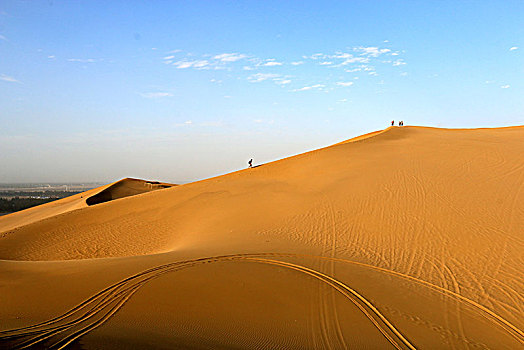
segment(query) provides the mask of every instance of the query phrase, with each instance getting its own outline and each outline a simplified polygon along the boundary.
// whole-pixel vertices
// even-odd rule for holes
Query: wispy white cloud
[[[185,60],[181,61],[178,61],[171,64],[175,66],[179,69],[192,68],[203,69],[209,66],[211,64],[206,60],[198,60],[190,61]]]
[[[16,79],[10,76],[8,76],[4,74],[3,74],[1,75],[0,76],[0,80],[8,82],[16,83],[20,83],[21,82]]]
[[[500,86],[500,88],[505,89],[511,88],[510,87],[509,83],[508,85],[504,85]]]
[[[180,69],[190,68],[191,67],[193,63],[188,61],[176,61],[178,62],[174,62],[173,65]]]
[[[47,58],[50,59],[54,59],[57,58],[53,55],[48,55]]]
[[[274,60],[268,60],[267,62],[262,65],[265,66],[280,66],[283,64],[280,62],[278,62]]]
[[[310,56],[302,56],[302,58],[307,59],[312,59],[314,60],[323,59],[327,57],[328,56],[322,53],[316,53]]]
[[[0,40],[8,41],[8,40],[4,35],[0,35]]]
[[[286,85],[292,82],[290,81],[292,80],[286,79],[276,79],[274,80],[276,84],[281,85]]]
[[[364,55],[373,57],[377,57],[383,54],[390,52],[391,50],[386,48],[382,49],[381,49],[377,47],[364,47],[360,46],[353,49],[356,50],[354,51],[361,52],[361,55]]]
[[[177,127],[185,127],[190,126],[194,123],[193,122],[192,120],[187,120],[187,121],[179,123],[175,123],[174,126]]]
[[[398,59],[400,60],[395,60],[397,61],[393,62],[393,66],[397,66],[406,65],[406,61],[405,63],[402,59]]]
[[[297,92],[302,91],[306,91],[314,89],[321,89],[326,86],[322,84],[314,84],[316,85],[302,87],[302,88],[292,90],[292,91]]]
[[[260,82],[281,77],[282,76],[278,74],[266,73],[255,73],[257,74],[253,74],[247,78],[251,82]]]
[[[352,57],[344,60],[340,65],[342,66],[354,63],[369,63],[369,58],[365,57]]]
[[[349,53],[340,52],[336,52],[336,54],[329,57],[332,57],[330,58],[344,59],[348,59],[353,57],[353,55]]]
[[[206,60],[201,60],[197,61],[194,61],[193,63],[193,67],[197,68],[201,68],[205,67],[209,65],[209,62]]]
[[[294,61],[296,62],[291,62],[291,65],[296,66],[304,64],[304,62],[302,61]]]
[[[147,93],[140,93],[141,96],[145,98],[154,99],[166,97],[172,97],[173,95],[172,93],[166,92],[151,92]]]
[[[222,62],[234,62],[247,58],[247,55],[243,54],[233,53],[222,53],[224,54],[215,55],[213,58]]]
[[[518,47],[516,46],[514,46],[510,48],[509,51],[513,51],[518,49]]]
[[[344,87],[348,87],[354,84],[354,82],[337,82],[336,85]]]
[[[170,55],[163,57],[163,63],[174,66],[178,69],[186,69],[190,68],[199,70],[206,69],[213,69],[217,70],[224,69],[230,69],[227,64],[248,58],[248,56],[244,54],[232,53],[226,53],[215,55],[206,54],[202,55],[198,58],[188,52],[183,59],[181,56],[178,60],[174,61],[176,55]],[[181,50],[171,51],[171,53],[178,52]]]
[[[72,58],[71,58],[67,60],[71,62],[89,63],[93,63],[97,61],[98,60],[90,58],[88,59]]]
[[[331,65],[334,63],[330,61],[322,61],[324,62],[320,62],[319,65]]]

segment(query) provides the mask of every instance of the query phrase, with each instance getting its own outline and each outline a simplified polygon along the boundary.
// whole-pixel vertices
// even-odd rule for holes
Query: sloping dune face
[[[437,348],[524,349],[524,194],[524,128],[453,130],[413,127],[393,127],[326,148],[216,178],[93,205],[1,233],[0,244],[0,293],[8,302],[0,310],[1,326],[0,341],[7,346],[64,346],[77,344],[85,348],[157,347],[162,348],[278,348],[343,349],[347,348],[394,349]]]

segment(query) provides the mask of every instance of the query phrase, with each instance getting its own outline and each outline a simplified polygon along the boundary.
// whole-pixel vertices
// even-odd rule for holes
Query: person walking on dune
[[[252,165],[253,159],[250,159],[248,162],[249,168],[252,168]]]
[[[391,126],[394,126],[395,121],[393,119],[391,122]]]

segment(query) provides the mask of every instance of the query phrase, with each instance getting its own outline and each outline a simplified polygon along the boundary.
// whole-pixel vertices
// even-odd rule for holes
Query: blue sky
[[[491,127],[524,124],[524,2],[520,1],[210,1],[146,2],[124,1],[3,1],[0,7],[0,182],[53,181],[110,181],[129,176],[178,182],[200,179],[243,168],[251,158],[260,163],[296,154],[386,127],[392,119],[403,119],[405,124],[445,127]]]

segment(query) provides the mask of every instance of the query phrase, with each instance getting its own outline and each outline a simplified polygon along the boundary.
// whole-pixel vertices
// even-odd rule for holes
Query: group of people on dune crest
[[[398,126],[403,126],[404,124],[404,122],[403,121],[399,121],[398,124]],[[391,126],[394,126],[395,125],[395,121],[393,119],[391,122]]]

